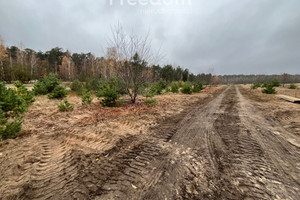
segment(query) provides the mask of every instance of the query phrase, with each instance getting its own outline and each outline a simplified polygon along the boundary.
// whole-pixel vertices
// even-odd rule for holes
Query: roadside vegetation
[[[251,89],[263,88],[262,91],[262,93],[269,94],[276,94],[276,90],[275,88],[280,86],[281,85],[279,81],[277,80],[271,80],[273,81],[262,83],[264,84],[260,83],[254,83],[251,87]]]
[[[33,92],[26,89],[22,83],[16,81],[15,85],[16,89],[7,88],[3,82],[0,82],[0,137],[3,139],[7,139],[15,137],[17,133],[21,130],[23,120],[22,119],[22,114],[27,111],[28,107],[34,102],[34,97]]]

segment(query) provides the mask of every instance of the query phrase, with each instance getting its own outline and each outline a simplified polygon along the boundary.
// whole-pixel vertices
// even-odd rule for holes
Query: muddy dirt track
[[[153,200],[182,199],[300,199],[300,155],[299,136],[285,129],[276,121],[270,118],[266,118],[262,112],[255,107],[243,89],[237,86],[230,86],[204,101],[181,113],[166,119],[143,136],[133,135],[123,138],[112,148],[105,151],[83,154],[71,147],[67,140],[47,135],[36,137],[34,143],[36,149],[26,143],[16,146],[9,159],[22,159],[22,151],[31,150],[32,154],[27,159],[28,163],[16,167],[31,173],[17,173],[9,179],[1,181],[1,194],[4,199],[120,199],[149,199]],[[77,144],[80,145],[80,141],[93,149],[101,149],[101,144],[97,140],[76,136]],[[1,168],[9,167],[3,162],[10,162],[1,160]]]

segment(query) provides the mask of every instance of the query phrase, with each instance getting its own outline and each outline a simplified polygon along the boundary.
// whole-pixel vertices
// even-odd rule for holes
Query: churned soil
[[[140,98],[136,105],[129,104],[118,108],[102,108],[96,100],[91,106],[86,107],[80,106],[80,98],[74,95],[68,97],[69,101],[75,104],[74,112],[62,113],[57,110],[57,102],[40,96],[25,116],[22,136],[15,139],[0,142],[0,194],[2,199],[139,199],[284,199],[300,199],[300,184],[299,105],[281,101],[272,96],[267,96],[242,86],[226,86],[192,95],[164,95],[156,97],[159,105],[152,107],[146,107]]]

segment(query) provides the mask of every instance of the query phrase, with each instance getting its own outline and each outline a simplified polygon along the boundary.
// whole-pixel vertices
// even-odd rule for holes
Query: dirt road
[[[164,120],[161,124],[150,129],[148,133],[142,136],[132,135],[121,139],[113,148],[93,153],[83,154],[71,148],[68,140],[51,136],[36,137],[36,149],[31,147],[32,155],[26,159],[32,161],[27,165],[17,167],[30,171],[30,177],[25,177],[21,174],[15,174],[8,180],[2,180],[0,184],[7,184],[6,190],[15,190],[14,195],[4,197],[8,199],[110,199],[207,199],[300,199],[300,143],[298,135],[284,129],[277,121],[268,118],[255,106],[242,89],[237,86],[230,86],[214,97],[196,105],[192,110],[187,110]],[[19,150],[30,149],[25,139],[23,144],[15,148],[10,159],[23,159]],[[97,141],[79,137],[75,138],[90,145],[92,149],[101,149]],[[1,161],[0,166],[4,167],[6,161]],[[99,137],[99,141],[103,139]]]

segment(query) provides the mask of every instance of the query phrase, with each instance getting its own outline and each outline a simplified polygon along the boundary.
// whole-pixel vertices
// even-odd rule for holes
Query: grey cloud
[[[0,32],[7,45],[15,45],[22,41],[26,47],[44,51],[57,46],[76,52],[94,52],[98,57],[102,55],[106,46],[105,39],[110,33],[110,27],[120,22],[127,31],[133,31],[139,35],[143,35],[150,31],[150,36],[153,40],[154,49],[162,45],[166,56],[162,64],[173,63],[189,68],[194,73],[213,71],[218,74],[261,73],[299,73],[300,49],[300,16],[298,12],[300,5],[300,1],[296,0],[229,0],[225,1],[211,0],[192,0],[192,6],[131,6],[127,5],[121,6],[116,3],[112,6],[109,5],[109,0],[91,0],[85,1],[63,0],[46,0],[42,1],[34,0],[0,0]]]

